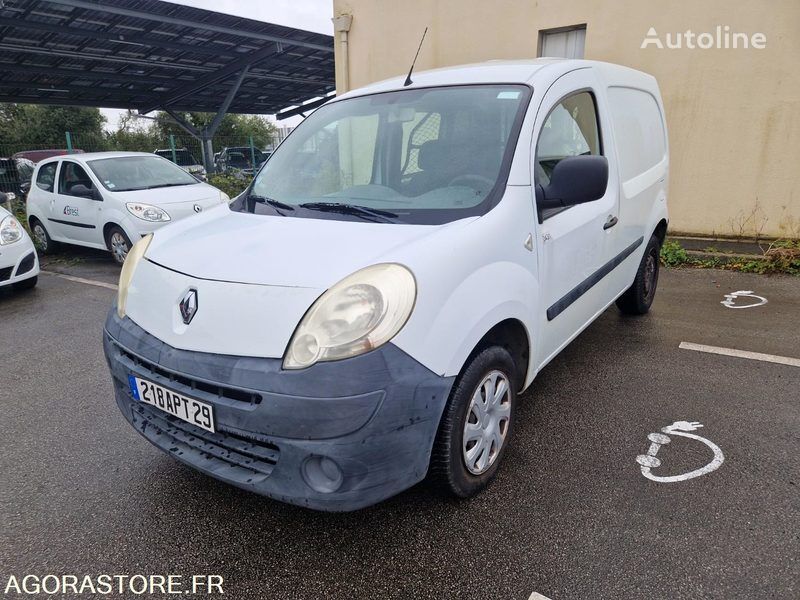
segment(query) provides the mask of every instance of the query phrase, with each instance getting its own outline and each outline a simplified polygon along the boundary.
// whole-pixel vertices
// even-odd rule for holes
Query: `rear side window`
[[[55,161],[44,165],[40,167],[36,179],[36,185],[41,189],[50,192],[54,191],[55,176],[57,164]]]
[[[93,187],[92,182],[85,170],[79,165],[75,163],[64,161],[59,176],[59,194],[73,195],[72,188],[77,185],[82,185],[90,189]]]
[[[654,97],[647,92],[631,88],[611,87],[608,91],[614,130],[617,143],[621,174],[624,182],[645,172],[660,163],[666,155],[666,137],[660,110]]]
[[[547,185],[555,165],[565,158],[572,156],[601,154],[600,136],[596,110],[593,95],[588,92],[580,92],[563,99],[553,108],[546,119],[537,142],[534,170],[536,184]]]

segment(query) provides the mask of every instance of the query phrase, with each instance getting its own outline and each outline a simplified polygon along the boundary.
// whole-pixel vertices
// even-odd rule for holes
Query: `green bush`
[[[213,186],[219,189],[233,198],[238,195],[249,185],[251,178],[243,175],[219,174],[213,174],[208,176],[208,183]]]
[[[675,267],[684,265],[690,262],[690,257],[684,248],[677,241],[667,240],[662,246],[660,255],[662,264],[666,266]]]

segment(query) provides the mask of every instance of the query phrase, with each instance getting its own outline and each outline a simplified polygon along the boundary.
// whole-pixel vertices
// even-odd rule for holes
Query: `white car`
[[[53,252],[59,242],[109,250],[117,262],[122,264],[133,243],[164,225],[198,213],[220,204],[227,204],[229,197],[218,189],[200,181],[167,159],[148,153],[118,152],[101,152],[60,156],[44,160],[37,164],[27,202],[27,215],[30,227],[43,253]]]
[[[38,258],[33,243],[22,225],[8,210],[0,206],[0,287],[12,286],[16,289],[30,289],[36,286],[38,280],[39,268]]]
[[[427,476],[458,497],[474,495],[494,477],[513,432],[518,396],[551,359],[615,301],[624,314],[641,315],[649,311],[657,288],[660,248],[667,229],[668,148],[662,100],[654,77],[626,68],[597,62],[547,59],[515,62],[492,62],[415,74],[408,86],[401,77],[350,92],[327,103],[302,122],[274,153],[245,192],[229,206],[221,206],[136,242],[122,270],[117,302],[106,320],[104,342],[120,411],[138,432],[171,456],[222,481],[284,501],[322,510],[351,510],[370,505],[410,487]]]

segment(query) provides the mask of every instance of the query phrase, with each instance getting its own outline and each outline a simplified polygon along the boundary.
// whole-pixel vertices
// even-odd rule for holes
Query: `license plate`
[[[183,395],[141,378],[129,374],[129,383],[134,399],[148,404],[189,423],[213,433],[215,429],[213,407],[209,404]]]

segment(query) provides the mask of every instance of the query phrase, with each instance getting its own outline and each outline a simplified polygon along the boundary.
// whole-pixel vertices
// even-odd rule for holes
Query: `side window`
[[[59,176],[59,180],[58,189],[60,194],[73,195],[72,188],[77,185],[83,185],[90,189],[93,187],[92,182],[85,170],[79,165],[72,162],[64,161]]]
[[[535,182],[542,185],[547,185],[555,165],[566,157],[581,155],[601,155],[599,128],[593,95],[588,92],[579,92],[560,101],[547,117],[537,142],[534,168]]]
[[[53,162],[43,165],[39,170],[36,179],[36,185],[41,189],[50,192],[54,192],[54,186],[57,162]]]

